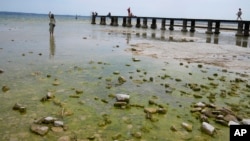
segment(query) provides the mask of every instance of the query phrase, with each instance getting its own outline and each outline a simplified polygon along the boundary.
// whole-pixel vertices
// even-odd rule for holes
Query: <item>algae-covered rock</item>
[[[35,124],[32,124],[30,128],[32,132],[33,132],[39,135],[43,136],[47,134],[49,130],[49,127],[47,126]]]
[[[121,83],[125,83],[127,81],[123,76],[119,76],[118,78],[118,82]]]
[[[191,125],[187,123],[184,122],[181,124],[183,128],[187,130],[189,132],[191,132],[193,128],[192,125]]]
[[[3,92],[6,92],[10,90],[11,89],[7,86],[3,86],[2,89]]]

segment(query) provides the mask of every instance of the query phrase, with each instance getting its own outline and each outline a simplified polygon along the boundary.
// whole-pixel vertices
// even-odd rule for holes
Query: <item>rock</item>
[[[198,99],[203,97],[201,96],[203,95],[198,94],[194,94],[193,96]]]
[[[125,102],[129,103],[129,101],[130,95],[126,94],[116,94],[116,100],[120,102]]]
[[[215,121],[220,124],[226,126],[228,126],[228,122],[224,120],[216,119]]]
[[[202,122],[201,128],[201,132],[202,131],[207,134],[211,136],[213,136],[213,135],[215,132],[215,127],[214,127],[210,124],[206,122]]]
[[[135,62],[139,62],[141,60],[137,58],[133,58],[131,59]]]
[[[157,105],[157,103],[153,100],[151,99],[147,102],[151,105]]]
[[[57,127],[63,127],[64,126],[64,122],[62,121],[54,121],[54,126]]]
[[[17,103],[13,106],[13,110],[17,110],[21,113],[26,113],[26,107],[25,107],[18,103]]]
[[[114,105],[116,107],[120,107],[128,105],[127,104],[127,102],[115,102]]]
[[[49,127],[47,126],[35,124],[32,124],[30,128],[32,132],[33,132],[39,135],[43,136],[47,134],[49,130]]]
[[[123,83],[127,81],[123,76],[119,76],[118,78],[118,82],[121,83]]]
[[[200,107],[194,107],[196,108],[192,108],[191,111],[192,112],[199,112],[203,109]]]
[[[144,112],[147,113],[153,114],[157,113],[157,109],[155,108],[150,108],[152,107],[148,108],[144,108]]]
[[[76,92],[75,90],[76,94],[82,94],[83,92],[83,90],[76,90]]]
[[[117,75],[121,73],[118,71],[113,72],[114,75]]]
[[[46,96],[47,99],[51,99],[54,98],[54,94],[53,96],[52,92],[48,92]]]
[[[113,141],[114,140],[117,140],[123,136],[119,133],[118,133],[112,136]]]
[[[187,130],[188,132],[192,132],[192,125],[191,125],[187,123],[184,122],[181,124],[183,128]]]
[[[46,118],[42,119],[42,123],[48,124],[53,123],[55,123],[53,122],[57,119],[56,118],[48,116],[49,117],[44,117]]]
[[[0,74],[4,72],[1,68],[0,70]]]
[[[136,138],[141,138],[142,136],[141,132],[134,132],[136,133],[132,133],[132,136]]]
[[[208,117],[206,115],[202,114],[200,116],[200,121],[203,122],[209,122],[208,119]]]
[[[3,92],[6,92],[10,90],[11,89],[7,86],[3,86],[2,89]]]
[[[54,132],[59,133],[64,131],[65,130],[61,127],[51,127],[51,130]]]
[[[230,114],[226,114],[228,115],[224,116],[223,120],[227,121],[227,122],[231,121],[238,122],[237,118],[234,116]]]
[[[68,136],[64,136],[60,137],[57,141],[71,141],[71,138]]]
[[[51,84],[55,86],[61,85],[59,84],[61,83],[57,80],[56,80]]]
[[[21,106],[19,110],[20,113],[26,113],[26,108],[27,107]]]
[[[177,130],[177,128],[173,125],[170,127],[171,131],[176,132]]]
[[[163,108],[158,108],[157,111],[157,113],[162,114],[166,114],[167,112],[167,110]]]
[[[250,125],[250,119],[244,119],[240,122],[245,125]]]
[[[233,125],[241,125],[238,123],[233,121],[229,121],[228,124],[228,126]]]
[[[202,102],[199,102],[197,103],[193,106],[198,107],[205,107],[207,105]]]
[[[19,110],[22,105],[18,103],[15,103],[14,107],[13,105],[13,110]]]

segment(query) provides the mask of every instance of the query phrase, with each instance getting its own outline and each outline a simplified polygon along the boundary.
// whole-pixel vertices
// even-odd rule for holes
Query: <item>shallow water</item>
[[[68,17],[56,17],[57,22],[54,36],[50,38],[48,30],[48,20],[46,16],[27,16],[23,17],[15,16],[0,21],[0,69],[5,70],[1,75],[0,87],[7,86],[11,89],[6,92],[0,91],[1,104],[0,111],[0,130],[1,140],[55,140],[66,135],[82,140],[94,136],[96,140],[112,140],[113,136],[122,135],[118,140],[154,140],[162,141],[181,140],[229,140],[229,128],[210,121],[214,126],[219,129],[213,138],[200,131],[200,122],[190,112],[190,106],[198,101],[211,102],[208,97],[211,93],[216,94],[214,103],[219,106],[231,107],[226,103],[239,105],[241,114],[249,118],[249,111],[245,106],[249,103],[244,99],[250,96],[245,84],[250,80],[249,76],[243,77],[234,72],[223,72],[221,68],[206,65],[199,69],[198,64],[190,64],[183,62],[182,66],[179,61],[162,60],[141,56],[134,56],[129,52],[123,51],[131,44],[148,40],[152,42],[169,42],[161,36],[177,36],[198,37],[197,42],[207,42],[206,35],[199,31],[194,34],[175,32],[129,28],[91,25],[88,18],[75,20]],[[130,108],[120,109],[113,106],[115,99],[110,96],[119,93],[126,93],[131,95],[130,103],[146,107],[157,107],[147,103],[151,98],[168,110],[166,115],[153,115],[157,120],[153,122],[145,118],[143,108],[131,106]],[[32,122],[36,119],[48,116],[52,116],[63,120],[67,130],[59,133],[51,131],[43,137],[32,133],[29,129]],[[221,90],[229,90],[234,83],[235,78],[240,78],[247,81],[238,83],[237,96],[228,96],[223,98],[219,95]],[[235,37],[231,34],[220,34],[218,44],[235,44]],[[195,83],[209,86],[209,90],[203,90],[199,92],[195,92],[186,87],[187,83]],[[26,106],[28,111],[22,115],[17,111],[12,110],[13,105],[18,102]],[[187,122],[193,125],[192,133],[185,131],[181,126],[181,122]],[[55,96],[53,100],[45,102],[39,100],[51,91]],[[112,123],[102,126],[104,114],[110,119]],[[120,75],[127,79],[127,83],[119,84],[117,79]],[[78,99],[69,97],[76,94],[76,90],[83,90]],[[200,100],[193,97],[194,92],[203,95]],[[136,131],[142,134],[141,139],[132,136]],[[212,82],[220,84],[215,88],[208,85]],[[178,131],[174,132],[169,129],[173,125],[177,127]],[[140,59],[139,63],[132,61],[134,57]],[[62,111],[71,114],[62,116]],[[219,77],[225,77],[225,81],[220,81]],[[56,86],[52,85],[56,81],[60,83]],[[149,81],[150,77],[154,78],[153,82]],[[215,80],[207,80],[211,76]],[[119,71],[119,76],[113,73]],[[166,89],[165,84],[170,84]],[[215,72],[219,76],[214,76]]]

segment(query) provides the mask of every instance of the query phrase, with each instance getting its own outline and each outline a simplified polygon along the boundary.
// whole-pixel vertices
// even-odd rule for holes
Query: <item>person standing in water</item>
[[[50,20],[49,25],[49,31],[51,36],[53,36],[54,32],[55,25],[56,21],[55,22],[54,13],[53,15],[50,11],[49,14],[50,15],[48,15]]]

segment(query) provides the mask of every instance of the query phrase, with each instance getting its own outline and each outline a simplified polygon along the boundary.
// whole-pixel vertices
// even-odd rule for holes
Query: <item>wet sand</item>
[[[244,48],[233,45],[221,45],[201,43],[189,42],[184,42],[186,43],[181,42],[175,43],[177,42],[169,42],[167,43],[163,42],[159,43],[145,42],[141,43],[131,44],[131,48],[128,50],[137,55],[143,55],[150,56],[157,59],[169,60],[173,59],[178,60],[182,62],[183,61],[191,63],[199,63],[219,67],[233,71],[237,71],[241,72],[250,73],[250,48]],[[134,51],[131,50],[134,49]]]

